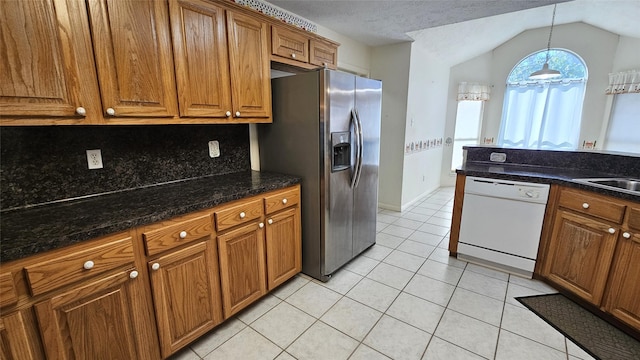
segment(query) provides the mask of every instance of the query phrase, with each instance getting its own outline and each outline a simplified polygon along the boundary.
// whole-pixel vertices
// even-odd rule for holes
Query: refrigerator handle
[[[355,109],[351,109],[351,122],[353,123],[356,141],[356,147],[357,145],[356,153],[356,157],[354,167],[354,171],[351,179],[351,183],[350,185],[353,189],[357,184],[359,167],[360,159],[360,152],[361,146],[360,139],[361,141],[360,132],[361,134],[360,126]]]
[[[363,126],[356,108],[354,109],[355,117],[358,124],[358,133],[359,141],[357,161],[358,171],[357,169],[356,176],[355,187],[357,187],[359,183],[362,171],[363,164],[364,148],[364,141]]]

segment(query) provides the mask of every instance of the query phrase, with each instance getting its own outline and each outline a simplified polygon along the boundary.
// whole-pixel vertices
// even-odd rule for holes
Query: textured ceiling
[[[431,0],[413,1],[397,0],[393,1],[355,0],[268,0],[268,2],[307,19],[315,23],[371,46],[376,46],[412,40],[407,33],[499,15],[521,11],[517,20],[515,25],[522,25],[526,28],[548,26],[551,14],[544,13],[542,18],[535,12],[522,11],[557,3],[563,3],[565,22],[582,21],[622,35],[639,37],[640,28],[637,24],[637,20],[640,16],[640,0],[577,0],[566,2],[568,0]],[[559,19],[561,6],[557,9]]]

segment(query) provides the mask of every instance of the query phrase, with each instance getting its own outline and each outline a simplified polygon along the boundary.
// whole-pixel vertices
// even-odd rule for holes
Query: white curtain
[[[490,86],[474,83],[460,82],[459,85],[457,99],[459,101],[464,101],[468,100],[477,101],[486,101],[490,100]]]
[[[583,100],[585,89],[585,80],[575,81],[542,82],[521,84],[508,84],[506,90],[501,125],[498,140],[498,145],[510,147],[533,149],[576,149],[578,144]]]
[[[626,72],[613,73],[609,74],[609,85],[604,92],[609,95],[619,94],[624,93],[640,93],[640,70],[631,70]]]

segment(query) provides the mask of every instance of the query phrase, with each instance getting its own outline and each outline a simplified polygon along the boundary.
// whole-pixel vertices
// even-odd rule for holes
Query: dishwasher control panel
[[[473,194],[483,196],[499,198],[520,201],[542,203],[547,204],[549,189],[549,184],[530,183],[488,178],[471,177],[467,177],[465,184],[465,194]]]

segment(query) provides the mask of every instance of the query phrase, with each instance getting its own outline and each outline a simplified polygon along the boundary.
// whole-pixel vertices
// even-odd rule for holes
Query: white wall
[[[437,189],[440,185],[441,164],[442,160],[445,122],[447,98],[447,91],[449,84],[449,66],[443,63],[419,45],[414,42],[411,49],[409,83],[408,91],[405,145],[405,151],[407,144],[428,141],[439,141],[440,145],[411,153],[405,153],[402,189],[402,202],[401,206],[403,210],[425,195]]]
[[[580,144],[584,140],[596,140],[599,135],[607,97],[603,92],[608,83],[608,75],[612,70],[619,36],[609,32],[584,23],[573,23],[554,27],[552,42],[552,47],[562,48],[570,50],[577,54],[584,60],[588,70],[588,78],[582,115],[582,123],[580,135]],[[522,33],[498,47],[494,49],[490,72],[491,76],[491,84],[495,85],[492,94],[492,100],[487,103],[485,114],[485,123],[483,127],[483,136],[497,138],[501,117],[506,78],[512,69],[520,60],[528,55],[545,47],[549,33],[549,27],[526,31]]]
[[[404,152],[405,130],[407,115],[407,106],[411,44],[406,42],[392,45],[377,47],[372,49],[371,66],[371,77],[382,80],[383,97],[382,106],[381,141],[379,180],[379,206],[394,210],[400,210],[402,205],[403,156]]]

